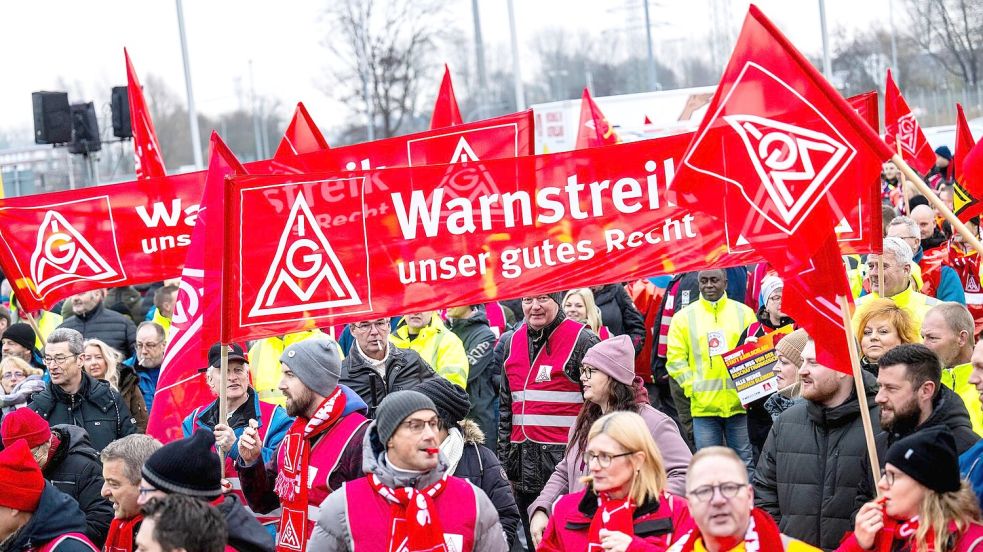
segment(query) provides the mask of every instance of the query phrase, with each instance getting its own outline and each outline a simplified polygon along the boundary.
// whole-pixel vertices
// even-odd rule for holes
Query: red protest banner
[[[368,171],[352,177],[346,174],[233,177],[225,200],[226,239],[223,343],[297,331],[306,328],[520,296],[595,283],[630,280],[636,277],[762,261],[750,246],[728,238],[727,227],[698,212],[668,203],[665,192],[691,136],[684,135],[549,155]],[[857,184],[830,190],[841,207],[844,250],[859,253],[870,251],[880,235],[880,206]],[[461,173],[480,176],[484,192],[463,198],[448,191]],[[327,199],[322,191],[341,187],[354,189],[359,193]],[[250,224],[256,213],[265,213],[264,225]]]
[[[0,200],[0,266],[27,310],[46,308],[73,294],[93,289],[150,282],[180,276],[195,223],[206,172],[202,171],[169,177],[161,177],[125,183]],[[442,129],[298,155],[290,164],[310,170],[349,170],[381,166],[404,166],[439,162],[446,163],[456,159],[486,159],[529,154],[532,150],[532,111]],[[246,164],[247,171],[274,174],[288,172],[283,161],[267,160]],[[331,200],[357,192],[343,186],[321,189],[322,199]],[[293,195],[276,196],[275,190],[270,204],[282,209],[294,199]],[[479,176],[459,171],[455,174],[462,186]]]
[[[135,159],[135,171],[137,180],[166,175],[165,167],[154,127],[139,80],[128,53],[124,47],[124,54],[126,65],[128,82],[127,91]]]
[[[432,114],[430,125],[430,129],[435,129],[459,125],[463,122],[459,107],[453,87],[449,68],[445,63],[444,68],[445,68],[438,94]]]
[[[589,90],[585,87],[583,91],[581,102],[581,112],[575,149],[580,149],[615,144],[620,141],[617,134],[591,96]]]
[[[893,149],[900,145],[900,153],[906,162],[924,175],[934,166],[936,157],[933,150],[916,119],[894,80],[890,69],[887,70],[885,97],[885,140]]]

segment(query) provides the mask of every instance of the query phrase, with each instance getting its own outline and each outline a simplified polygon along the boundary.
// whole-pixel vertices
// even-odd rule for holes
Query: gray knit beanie
[[[341,366],[340,349],[337,343],[330,337],[326,335],[309,338],[291,345],[284,350],[279,359],[281,363],[286,365],[307,387],[323,397],[328,397],[337,387],[341,374]]]
[[[412,390],[396,391],[386,396],[379,405],[376,411],[376,429],[381,442],[385,446],[401,423],[413,413],[422,410],[431,410],[437,414],[437,409],[433,401],[423,394]]]

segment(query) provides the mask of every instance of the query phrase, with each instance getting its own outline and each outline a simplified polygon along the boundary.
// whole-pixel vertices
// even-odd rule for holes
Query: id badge
[[[718,330],[714,330],[707,333],[707,339],[709,350],[709,356],[716,356],[721,355],[727,351],[727,345],[723,331]]]

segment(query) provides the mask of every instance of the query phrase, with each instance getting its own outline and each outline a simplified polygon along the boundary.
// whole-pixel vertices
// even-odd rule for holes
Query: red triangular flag
[[[646,115],[645,114],[643,124],[647,125],[651,125],[652,123],[652,122],[648,116]]]
[[[209,257],[221,259],[222,240],[213,237],[222,231],[222,209],[226,176],[247,173],[222,140],[213,132],[211,137],[209,162],[201,204],[184,267],[161,372],[148,423],[147,433],[166,443],[183,437],[181,425],[183,420],[194,408],[208,404],[215,398],[199,370],[207,366],[207,349],[219,340],[221,281],[206,282],[204,276]]]
[[[967,125],[960,132],[957,122],[956,153],[954,164],[958,160],[956,181],[954,187],[954,212],[960,220],[965,222],[983,213],[983,141],[970,146],[961,146],[959,142],[971,144],[972,138]],[[960,155],[961,151],[965,152],[967,147],[972,147],[966,153]],[[966,136],[961,139],[961,132],[965,132]],[[963,115],[960,107],[959,114]]]
[[[298,102],[295,113],[274,155],[273,159],[278,162],[289,163],[302,154],[328,150],[328,143],[310,116],[303,103]]]
[[[434,129],[459,125],[463,123],[459,108],[453,88],[450,72],[448,67],[445,63],[445,70],[440,87],[437,99],[435,103],[430,124],[430,129]]]
[[[851,297],[835,235],[838,205],[854,205],[876,184],[882,161],[892,153],[874,131],[755,5],[751,6],[728,64],[706,114],[687,151],[671,187],[680,202],[707,213],[724,222],[730,247],[747,244],[757,249],[785,281],[786,311],[815,338],[819,363],[846,373],[853,373],[847,355],[849,329],[843,327],[839,299]]]
[[[590,95],[589,91],[585,86],[581,102],[581,114],[576,145],[576,149],[583,149],[620,143],[620,139]]]
[[[962,166],[964,159],[976,144],[961,105],[957,103],[957,114],[955,144],[955,149],[952,164],[954,178],[958,180],[963,171]]]
[[[885,98],[885,140],[895,152],[900,144],[902,158],[912,167],[921,173],[926,174],[934,166],[936,157],[934,152],[893,78],[891,71],[887,70]]]
[[[127,90],[135,158],[135,170],[137,179],[141,179],[166,176],[165,167],[153,123],[136,73],[126,49],[124,48],[128,82]]]

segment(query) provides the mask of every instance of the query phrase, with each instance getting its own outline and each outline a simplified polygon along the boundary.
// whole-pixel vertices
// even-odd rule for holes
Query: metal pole
[[[513,64],[515,92],[517,111],[524,111],[526,108],[523,83],[520,66],[520,60],[518,48],[518,42],[514,10],[513,0],[507,0],[509,18]]]
[[[195,165],[198,170],[204,169],[201,139],[194,100],[185,27],[183,12],[182,0],[175,0],[177,13],[181,49],[187,97],[191,137]]]
[[[363,97],[366,104],[367,126],[367,138],[369,142],[375,140],[375,108],[373,96],[371,95],[370,80],[370,69],[366,45],[368,30],[368,23],[365,19],[364,9],[360,14],[362,18],[361,25],[364,30],[363,34],[356,33],[355,38],[358,42],[357,46],[359,50],[357,54],[360,58],[360,68],[363,91]]]
[[[900,73],[898,67],[897,56],[896,33],[894,15],[894,0],[888,0],[889,8],[889,17],[891,36],[891,44],[892,70],[896,79],[900,81]]]
[[[478,0],[472,0],[472,6],[476,63],[478,82],[478,103],[477,110],[478,118],[485,118],[485,111],[487,104],[487,82],[485,60],[480,18],[480,13]]]
[[[643,0],[647,43],[647,57],[650,89],[654,91],[659,89],[656,64],[654,59],[653,42],[650,17],[649,0]]]
[[[256,153],[256,159],[259,160],[264,159],[261,137],[261,129],[257,109],[257,102],[254,82],[253,63],[250,59],[248,63],[251,95],[252,113]]]
[[[819,8],[822,39],[823,59],[823,73],[827,80],[830,80],[832,76],[831,61],[829,46],[829,40],[827,26],[825,4],[825,0],[819,0]]]

